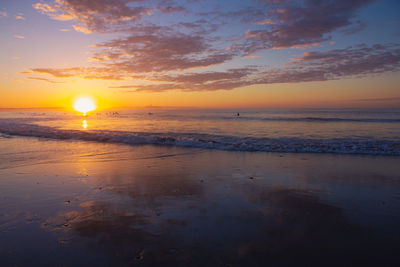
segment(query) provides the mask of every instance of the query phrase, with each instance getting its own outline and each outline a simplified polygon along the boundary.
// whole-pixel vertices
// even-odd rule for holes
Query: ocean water
[[[29,111],[0,112],[0,266],[343,266],[399,266],[398,249],[400,245],[400,182],[398,113],[391,111],[375,113],[342,111],[238,110],[219,111],[127,110],[121,111],[101,111],[84,118],[71,112]],[[263,151],[332,152],[337,153],[286,153],[244,152]]]
[[[3,136],[27,136],[43,138],[80,140],[134,145],[149,144],[242,151],[297,152],[385,155],[400,155],[400,109],[284,109],[194,110],[149,109],[140,110],[96,111],[85,117],[73,112],[57,111],[6,111],[0,112],[0,132]]]

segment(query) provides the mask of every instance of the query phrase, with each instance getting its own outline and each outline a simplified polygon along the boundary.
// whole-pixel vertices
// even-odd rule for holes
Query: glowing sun
[[[96,107],[95,103],[91,98],[87,97],[81,97],[74,101],[73,108],[77,111],[83,113],[83,115],[87,115],[85,114],[96,109]]]

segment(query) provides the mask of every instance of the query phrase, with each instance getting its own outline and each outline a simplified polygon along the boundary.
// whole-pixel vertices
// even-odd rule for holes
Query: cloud
[[[114,60],[111,64],[127,68],[127,71],[167,71],[181,69],[203,67],[224,63],[238,56],[246,56],[263,49],[312,46],[331,39],[329,33],[339,29],[348,34],[361,30],[366,25],[360,21],[353,22],[357,10],[375,0],[323,0],[316,3],[312,0],[289,1],[275,0],[258,1],[249,6],[245,6],[235,11],[226,12],[217,9],[202,13],[190,13],[189,7],[191,3],[185,3],[184,7],[180,2],[169,0],[157,0],[150,2],[142,0],[87,0],[83,1],[73,0],[57,0],[46,3],[41,2],[33,5],[34,8],[56,20],[74,20],[73,30],[87,34],[102,32],[123,32],[125,36],[96,46],[108,48],[103,51],[97,53],[91,58],[99,61]],[[229,37],[218,29],[225,24],[235,19],[253,26],[245,32],[238,32]],[[163,22],[162,26],[155,24],[160,16],[176,12],[185,13],[180,22],[168,23]],[[199,46],[208,46],[202,50],[191,53],[184,52],[187,47],[195,48]],[[122,59],[128,55],[135,55],[135,61]],[[143,18],[154,18],[157,14],[157,19],[144,22]],[[180,49],[184,50],[182,55]],[[189,13],[191,17],[185,15]]]
[[[76,67],[74,68],[54,69],[50,68],[36,68],[29,70],[35,73],[44,74],[49,74],[57,78],[66,78],[71,77],[78,76],[82,69],[83,68]]]
[[[6,11],[0,11],[0,18],[4,17],[8,17],[8,15]]]
[[[43,81],[51,83],[64,83],[59,81],[54,81],[49,79],[37,77],[27,77],[27,79],[36,80]]]
[[[362,77],[392,71],[400,71],[400,45],[376,45],[372,46],[362,45],[357,45],[359,46],[321,52],[306,52],[301,57],[294,59],[288,67],[261,71],[254,67],[241,69],[233,69],[226,72],[210,72],[168,76],[164,75],[160,77],[156,75],[155,79],[159,78],[170,83],[166,84],[142,85],[130,86],[138,91],[156,91],[179,90],[191,91],[216,90],[229,90],[244,86],[260,84],[293,83],[323,81],[339,79],[345,77]]]
[[[17,13],[19,14],[15,15],[15,19],[20,20],[25,20],[24,14],[22,13]]]
[[[66,21],[74,19],[74,18],[75,17],[70,14],[63,11],[60,7],[63,3],[59,1],[55,1],[53,5],[51,5],[44,3],[39,3],[33,4],[33,8],[34,8],[43,14],[47,15],[51,18],[55,20],[64,21]]]
[[[56,69],[46,68],[31,69],[32,73],[47,74],[57,78],[79,77],[87,79],[123,80],[129,79],[150,81],[157,84],[113,86],[109,88],[130,88],[139,91],[154,91],[158,92],[172,90],[195,91],[229,90],[245,86],[260,84],[293,83],[335,80],[345,77],[362,77],[379,74],[386,72],[400,71],[400,45],[394,44],[369,46],[362,44],[341,49],[330,50],[322,52],[306,52],[295,58],[284,67],[265,70],[259,67],[251,66],[223,71],[210,71],[183,73],[181,74],[168,71],[158,72],[151,67],[145,67],[134,65],[125,66],[109,64],[107,68],[96,67]],[[187,49],[187,53],[195,52],[196,48]]]
[[[361,21],[358,21],[351,26],[339,31],[341,32],[348,35],[356,33],[363,30],[367,27],[367,25],[366,23]]]
[[[107,66],[122,70],[128,73],[161,72],[193,68],[206,67],[223,63],[230,60],[235,56],[232,52],[219,50],[212,46],[212,42],[208,40],[202,35],[195,35],[179,33],[168,27],[142,27],[133,29],[128,37],[115,39],[111,41],[96,45],[97,48],[104,48],[99,52],[95,53],[92,59],[106,62]]]
[[[112,1],[106,0],[87,0],[83,1],[75,0],[57,0],[50,4],[38,3],[34,4],[33,7],[42,13],[47,15],[51,18],[57,20],[74,20],[78,23],[74,28],[79,31],[87,33],[96,32],[103,32],[114,31],[119,28],[122,29],[131,23],[139,20],[143,16],[151,14],[150,9],[142,7],[133,7],[127,4],[138,2],[142,0],[116,0]]]
[[[78,32],[83,32],[81,33],[89,34],[93,32],[87,28],[76,25],[73,25],[74,30]]]
[[[51,14],[51,18],[55,20],[62,21],[66,21],[73,20],[73,16],[63,13],[65,14]]]
[[[271,19],[265,19],[261,21],[257,21],[252,24],[258,25],[273,24],[277,24]]]
[[[268,71],[264,73],[265,77],[261,78],[260,82],[270,83],[295,82],[323,81],[355,76],[361,77],[374,74],[378,74],[391,71],[400,71],[400,45],[378,45],[368,46],[363,44],[353,47],[348,47],[344,49],[339,49],[322,52],[306,52],[301,57],[297,58],[292,62],[292,66],[275,72]]]
[[[154,9],[160,11],[163,13],[170,14],[168,13],[185,12],[187,11],[185,7],[181,5],[179,5],[170,0],[161,0],[157,7]]]
[[[25,37],[21,35],[14,35],[14,38],[19,39],[24,39]]]
[[[59,69],[55,68],[38,68],[30,69],[30,73],[45,74],[50,75],[56,78],[63,78],[80,77],[86,79],[91,79],[114,80],[119,80],[123,79],[122,74],[117,72],[118,73],[112,73],[114,71],[106,68],[90,67],[75,67],[71,68],[63,68]]]
[[[33,5],[34,8],[41,11],[41,12],[45,13],[52,12],[56,12],[56,9],[47,4],[43,3],[37,3]]]
[[[151,91],[156,92],[172,90],[199,91],[227,90],[238,87],[247,85],[247,83],[244,79],[256,71],[255,67],[245,67],[247,68],[229,69],[227,71],[215,72],[208,71],[199,73],[192,73],[168,75],[169,74],[153,75],[147,77],[147,81],[161,81],[165,84],[145,85],[110,86],[109,88],[130,89],[135,89],[138,91]]]
[[[358,99],[355,101],[370,102],[384,102],[399,101],[400,99],[400,97],[391,97],[387,98],[372,98],[362,99]]]
[[[259,50],[269,48],[284,48],[304,46],[308,46],[325,41],[330,40],[329,34],[339,29],[344,29],[353,25],[352,18],[356,15],[356,11],[362,7],[374,1],[372,0],[336,0],[338,1],[325,0],[316,2],[312,0],[303,0],[305,1],[287,3],[284,1],[271,1],[275,3],[284,3],[280,6],[266,11],[266,17],[263,21],[275,22],[264,29],[254,30],[249,30],[246,34],[246,40],[241,47],[250,53]],[[356,22],[358,26],[347,30],[347,33],[353,33],[362,29],[364,24],[360,22]],[[262,24],[258,20],[255,24]]]
[[[169,6],[165,7],[161,7],[158,9],[164,13],[169,13],[180,12],[184,12],[186,9],[185,8],[180,6],[181,7],[174,7]]]
[[[222,72],[215,71],[213,72],[209,71],[200,73],[190,73],[175,75],[159,75],[153,76],[155,80],[160,80],[170,82],[175,82],[193,84],[201,84],[218,81],[224,80],[239,79],[245,77],[257,70],[253,67],[248,67],[246,68],[232,69]]]
[[[254,84],[289,83],[332,80],[344,77],[363,76],[399,70],[399,47],[395,45],[378,45],[372,46],[362,45],[333,50],[307,52],[294,58],[282,68],[267,69],[263,66],[228,67],[233,59],[246,60],[255,52],[267,49],[319,46],[321,42],[331,41],[331,33],[352,34],[365,28],[367,24],[357,19],[357,11],[375,0],[323,0],[319,1],[311,0],[288,1],[282,0],[259,0],[252,2],[250,7],[245,3],[235,10],[235,5],[231,9],[215,8],[201,13],[197,11],[198,3],[169,0],[146,1],[142,0],[54,0],[46,3],[42,2],[32,5],[40,12],[55,20],[72,20],[72,27],[76,31],[88,34],[93,33],[113,33],[113,39],[93,45],[90,65],[71,68],[32,68],[32,72],[59,78],[78,77],[86,79],[125,80],[136,80],[136,85],[111,86],[111,88],[125,89],[129,88],[141,91],[196,90],[228,90]],[[211,71],[211,66],[222,65],[222,71]],[[173,17],[180,12],[181,17]],[[144,79],[147,84],[139,84]]]

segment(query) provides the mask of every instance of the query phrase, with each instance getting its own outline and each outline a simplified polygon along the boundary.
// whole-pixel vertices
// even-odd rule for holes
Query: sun
[[[96,109],[96,107],[95,103],[91,98],[87,97],[80,97],[74,101],[73,108],[77,111],[83,113],[83,115],[87,115],[85,114]]]

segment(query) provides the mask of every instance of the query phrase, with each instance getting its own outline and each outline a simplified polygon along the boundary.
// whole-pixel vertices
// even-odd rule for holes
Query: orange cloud
[[[17,14],[19,15],[15,15],[15,19],[20,20],[25,20],[25,18],[24,18],[22,13]]]
[[[68,21],[73,19],[74,17],[68,14],[50,14],[50,17],[55,20],[62,21]]]
[[[33,7],[42,13],[47,15],[54,20],[75,20],[78,24],[73,27],[78,31],[84,33],[103,32],[116,29],[114,28],[125,25],[130,25],[128,23],[138,21],[143,16],[147,16],[151,15],[150,9],[141,7],[132,7],[126,4],[130,1],[116,0],[114,1],[98,0],[76,1],[72,0],[55,0],[52,5],[40,3],[33,4]]]
[[[34,8],[43,12],[44,13],[52,12],[56,12],[56,9],[47,4],[43,3],[37,3],[33,5]]]
[[[254,22],[254,24],[259,25],[274,24],[276,23],[271,19],[264,19],[266,20]]]
[[[75,25],[73,25],[74,30],[78,32],[83,32],[81,33],[89,34],[93,32],[87,28],[81,26]]]

